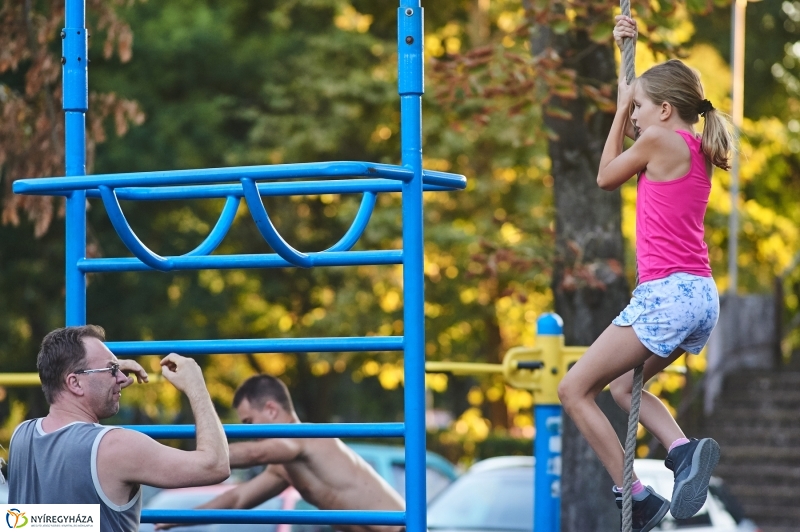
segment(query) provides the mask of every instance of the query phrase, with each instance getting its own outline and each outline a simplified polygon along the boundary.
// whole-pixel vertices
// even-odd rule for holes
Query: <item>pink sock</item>
[[[686,438],[681,438],[679,439],[674,441],[670,446],[667,452],[671,452],[674,448],[679,446],[690,442],[690,440]]]
[[[634,496],[645,491],[645,487],[642,484],[640,480],[638,480],[633,483],[632,488],[632,495]]]

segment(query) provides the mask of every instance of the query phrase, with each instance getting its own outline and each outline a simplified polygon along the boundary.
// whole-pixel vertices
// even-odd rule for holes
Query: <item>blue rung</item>
[[[212,523],[235,524],[259,524],[263,523],[288,524],[372,525],[387,525],[402,526],[406,524],[406,516],[405,512],[388,511],[309,510],[162,510],[143,510],[141,516],[141,523],[180,523],[193,524]]]
[[[167,257],[175,270],[225,269],[278,268],[293,266],[276,254],[251,255],[224,255]],[[395,265],[403,263],[403,250],[376,250],[374,251],[357,251],[309,253],[313,266]],[[150,267],[137,258],[109,258],[105,259],[82,259],[77,262],[77,266],[80,271],[86,273],[137,271],[151,270]]]
[[[342,352],[381,351],[402,351],[404,346],[404,336],[370,336],[364,337],[282,338],[254,339],[204,340],[133,341],[106,342],[106,346],[118,356],[129,356],[151,354],[165,355],[174,352],[186,355],[235,354],[255,353]]]
[[[337,423],[315,424],[305,423],[301,424],[243,425],[222,425],[228,438],[335,438],[403,438],[405,434],[405,428],[403,423]],[[190,439],[196,436],[195,425],[127,425],[123,428],[137,431],[156,439]]]

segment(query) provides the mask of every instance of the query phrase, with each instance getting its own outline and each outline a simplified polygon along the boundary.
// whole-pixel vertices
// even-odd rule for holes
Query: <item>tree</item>
[[[64,140],[63,114],[60,109],[61,91],[60,80],[61,74],[59,30],[63,25],[64,1],[41,2],[27,1],[5,2],[0,7],[0,151],[0,179],[3,183],[0,234],[0,268],[3,272],[0,287],[0,358],[6,371],[30,371],[34,369],[37,346],[44,334],[63,323],[63,311],[56,302],[62,299],[63,246],[63,236],[47,229],[54,225],[62,227],[59,219],[62,205],[49,197],[12,195],[11,185],[18,178],[63,175]],[[113,92],[92,92],[90,98],[89,137],[89,162],[95,145],[106,140],[104,126],[108,118],[114,118],[116,135],[124,135],[130,122],[139,123],[143,117],[134,102],[117,97]],[[131,31],[115,10],[122,1],[89,0],[88,4],[93,14],[90,25],[100,32],[104,56],[110,58],[115,52],[123,62],[130,59]],[[15,390],[2,405],[2,418],[10,416],[11,424],[0,430],[0,438],[6,439],[26,409],[20,399],[24,398],[29,413],[35,415],[45,413],[46,405],[38,390]],[[40,240],[31,245],[31,233]]]

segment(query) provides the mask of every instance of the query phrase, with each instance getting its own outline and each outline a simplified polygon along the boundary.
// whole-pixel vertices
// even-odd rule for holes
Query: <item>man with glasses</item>
[[[162,359],[161,366],[163,377],[188,396],[196,424],[196,451],[185,451],[162,445],[144,434],[116,427],[102,426],[98,422],[117,413],[122,389],[132,384],[134,375],[139,383],[148,381],[147,372],[133,360],[118,360],[104,344],[105,334],[101,327],[89,325],[57,329],[44,337],[37,361],[43,391],[51,409],[46,417],[27,421],[18,426],[11,438],[8,464],[9,504],[99,504],[102,532],[133,532],[138,530],[141,506],[141,484],[165,488],[186,487],[219,483],[230,475],[227,440],[206,388],[201,370],[194,360],[172,353]]]

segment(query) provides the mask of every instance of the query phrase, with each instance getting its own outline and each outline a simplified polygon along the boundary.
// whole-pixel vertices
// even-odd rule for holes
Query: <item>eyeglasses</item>
[[[97,373],[101,372],[110,371],[112,377],[116,377],[118,372],[120,368],[120,363],[114,363],[110,366],[105,368],[80,370],[73,372],[75,374],[82,374]]]

